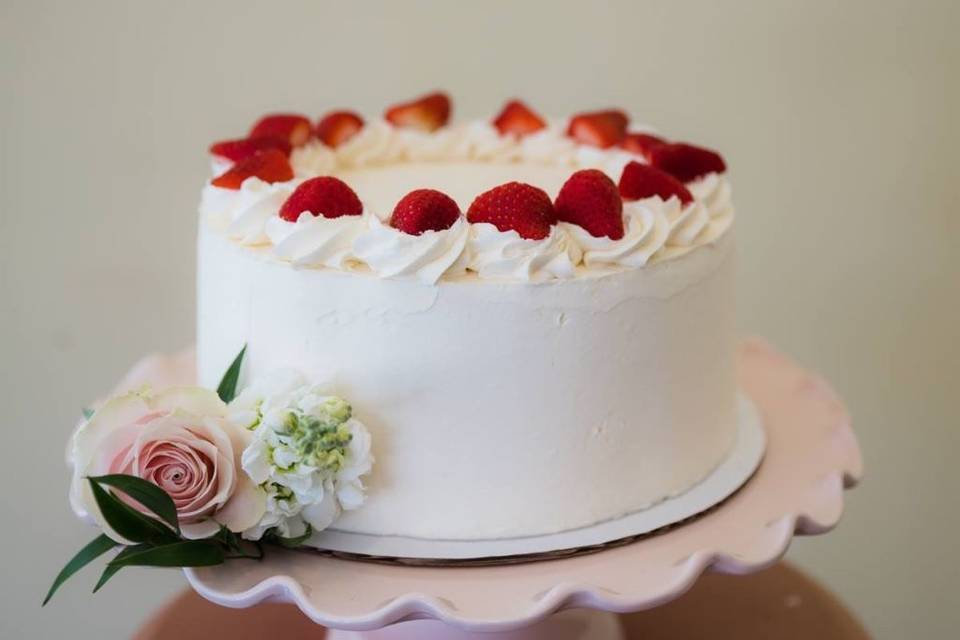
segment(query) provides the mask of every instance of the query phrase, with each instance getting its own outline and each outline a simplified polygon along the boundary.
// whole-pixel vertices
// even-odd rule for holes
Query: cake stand
[[[227,607],[249,607],[265,601],[293,602],[312,620],[333,629],[327,637],[335,640],[482,639],[612,640],[623,637],[615,614],[655,607],[684,593],[706,569],[739,575],[766,568],[782,556],[794,536],[826,533],[838,522],[843,508],[843,490],[855,485],[862,473],[861,455],[843,405],[827,384],[763,342],[753,338],[742,345],[738,355],[738,382],[760,411],[767,438],[766,454],[755,475],[734,495],[712,510],[685,524],[626,545],[566,558],[510,565],[470,567],[423,567],[363,562],[303,552],[274,550],[261,563],[235,562],[216,567],[184,570],[192,587],[203,597]],[[172,358],[153,357],[137,366],[122,386],[131,387],[149,380],[157,384],[190,379],[191,352]]]

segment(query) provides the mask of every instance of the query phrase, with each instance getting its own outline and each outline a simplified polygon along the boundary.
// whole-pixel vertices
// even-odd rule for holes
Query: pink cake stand
[[[208,600],[230,607],[248,607],[267,601],[293,602],[312,620],[333,629],[327,637],[335,640],[486,639],[612,640],[623,637],[615,613],[632,612],[660,605],[686,592],[706,569],[740,575],[766,568],[782,556],[795,534],[807,535],[828,532],[839,520],[843,507],[843,490],[856,484],[862,473],[861,455],[844,407],[826,383],[759,340],[745,341],[739,352],[739,384],[759,408],[767,435],[767,450],[760,468],[738,492],[716,509],[684,525],[637,542],[587,555],[522,564],[486,567],[417,567],[367,563],[297,552],[273,550],[262,563],[239,562],[185,572],[192,587]],[[135,386],[148,380],[158,384],[188,381],[192,375],[192,352],[171,358],[150,357],[133,370],[123,386]]]

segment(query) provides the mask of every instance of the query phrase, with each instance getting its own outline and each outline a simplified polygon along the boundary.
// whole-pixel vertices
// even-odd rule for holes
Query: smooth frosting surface
[[[248,345],[244,375],[248,380],[287,366],[301,371],[334,393],[351,398],[357,415],[370,430],[378,466],[370,478],[367,503],[339,519],[335,528],[356,532],[467,540],[540,534],[583,526],[635,511],[689,488],[712,470],[731,448],[735,431],[734,326],[732,235],[677,259],[588,279],[542,281],[529,287],[496,280],[454,279],[426,285],[418,279],[387,279],[332,269],[293,269],[272,257],[268,247],[245,248],[201,225],[199,252],[198,364],[201,383],[214,386],[242,343]]]

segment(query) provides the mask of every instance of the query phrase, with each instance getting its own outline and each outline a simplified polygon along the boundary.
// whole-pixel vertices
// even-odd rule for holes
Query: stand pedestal
[[[411,621],[392,625],[375,631],[361,632],[330,630],[326,640],[621,640],[625,638],[618,616],[612,613],[580,609],[559,612],[540,622],[522,629],[498,633],[470,632],[454,629],[442,622],[434,620]]]

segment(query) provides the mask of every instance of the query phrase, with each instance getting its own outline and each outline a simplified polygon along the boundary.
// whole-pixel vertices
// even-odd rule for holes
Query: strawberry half
[[[684,184],[671,175],[655,167],[631,160],[624,168],[619,181],[619,191],[624,200],[637,200],[654,196],[666,200],[673,196],[677,196],[683,205],[693,202],[693,196]]]
[[[651,151],[654,147],[666,144],[666,140],[658,136],[645,133],[628,133],[620,144],[621,147],[627,151],[648,158]]]
[[[445,93],[435,92],[423,96],[409,102],[395,104],[389,107],[384,114],[385,119],[396,126],[417,129],[423,131],[430,132],[440,128],[448,122],[451,111],[451,101]]]
[[[727,168],[721,155],[712,150],[683,143],[673,143],[655,147],[650,151],[649,161],[651,165],[669,173],[682,182],[690,182],[709,173],[723,173]]]
[[[290,222],[296,222],[303,212],[308,212],[314,216],[322,216],[326,218],[337,218],[343,216],[353,216],[362,214],[363,206],[355,192],[345,183],[337,178],[329,176],[322,176],[309,179],[300,184],[282,205],[278,213],[281,218]]]
[[[222,141],[214,143],[208,150],[211,154],[234,162],[238,162],[266,149],[276,149],[288,156],[292,147],[286,140],[273,137],[262,137],[258,138],[246,138]]]
[[[451,228],[461,216],[461,212],[456,202],[451,198],[440,191],[429,189],[419,189],[410,192],[399,201],[395,207],[389,222],[391,227],[408,234],[418,236],[427,231],[439,231]]]
[[[268,114],[256,122],[249,132],[249,137],[253,138],[262,137],[274,137],[286,140],[294,147],[302,146],[308,142],[312,134],[312,127],[309,119],[302,115],[296,114]]]
[[[363,118],[354,112],[348,111],[334,111],[323,116],[319,121],[316,127],[316,136],[327,146],[335,148],[347,141],[359,132],[365,124]]]
[[[576,172],[568,179],[559,192],[555,204],[557,216],[559,220],[579,225],[594,237],[608,237],[614,240],[619,240],[624,236],[622,201],[617,187],[605,173],[596,169],[585,169]]]
[[[225,172],[211,181],[212,185],[222,188],[238,190],[246,178],[255,177],[269,183],[289,181],[295,176],[285,153],[276,149],[266,149],[238,162]]]
[[[522,102],[518,100],[510,100],[492,122],[502,135],[512,134],[521,137],[540,130],[546,127],[544,119]]]
[[[467,214],[468,222],[493,224],[500,231],[516,230],[523,239],[540,240],[548,236],[557,219],[553,204],[548,196],[543,190],[528,184],[517,182],[511,182],[496,187],[477,196],[469,208]]]
[[[621,110],[606,110],[602,111],[577,114],[572,117],[568,126],[567,135],[579,143],[602,148],[608,148],[618,144],[625,138],[628,121],[628,116]]]

